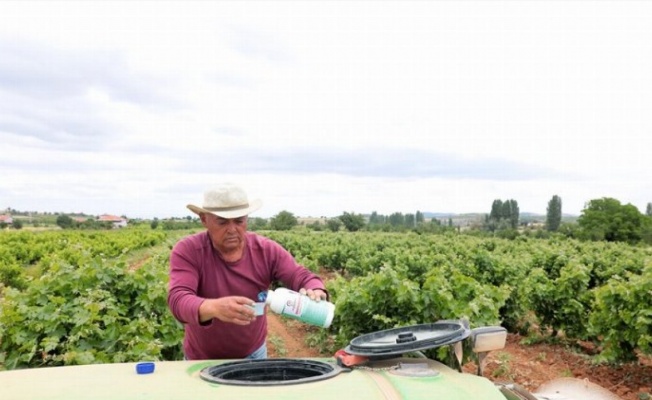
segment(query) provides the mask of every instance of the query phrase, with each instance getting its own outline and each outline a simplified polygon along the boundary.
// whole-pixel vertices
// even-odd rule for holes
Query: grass
[[[287,354],[287,350],[283,341],[279,336],[272,334],[268,337],[269,343],[273,346],[278,357],[285,357]]]
[[[494,370],[492,374],[494,378],[501,377],[506,377],[511,380],[512,379],[511,372],[510,359],[511,361],[511,354],[502,352],[497,354],[497,361],[498,367]]]

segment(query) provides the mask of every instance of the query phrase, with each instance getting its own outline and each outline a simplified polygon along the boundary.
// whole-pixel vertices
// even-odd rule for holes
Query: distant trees
[[[342,221],[338,218],[331,218],[326,221],[326,225],[329,230],[333,232],[335,232],[339,231],[342,226]]]
[[[5,229],[8,227],[18,230],[23,228],[23,224],[20,220],[16,219],[15,218],[11,224],[11,225],[5,222],[4,221],[0,222],[0,230]]]
[[[280,231],[292,229],[294,226],[298,225],[298,221],[294,214],[286,210],[280,212],[275,216],[271,218],[270,223],[270,228],[274,230],[280,230]]]
[[[157,225],[162,229],[167,231],[172,230],[178,230],[195,229],[200,227],[203,225],[199,221],[199,219],[194,220],[192,219],[189,220],[184,218],[185,219],[165,219],[161,221]]]
[[[405,223],[406,227],[416,227],[416,219],[414,214],[406,214],[405,217]]]
[[[559,228],[561,224],[562,214],[562,200],[558,195],[554,195],[548,203],[547,211],[546,216],[546,229],[549,231],[556,232]]]
[[[258,230],[263,230],[268,228],[268,222],[266,219],[259,217],[248,217],[248,229],[255,231]]]
[[[646,243],[651,244],[652,242],[652,203],[648,203],[646,209],[646,215],[647,217],[645,222],[645,226],[642,233],[642,240]]]
[[[373,211],[370,215],[368,223],[370,224],[368,225],[380,225],[385,224],[386,220],[384,216],[380,215],[375,211]]]
[[[59,215],[56,220],[56,225],[63,229],[69,229],[73,227],[74,221],[70,216],[66,215]]]
[[[425,224],[425,216],[420,210],[413,214],[411,213],[404,214],[400,212],[394,212],[388,216],[380,215],[375,211],[370,214],[368,221],[368,229],[376,231],[378,230],[387,231],[401,231],[411,229],[415,229]]]
[[[365,220],[363,214],[358,214],[345,212],[340,216],[338,217],[344,226],[348,231],[353,232],[358,231],[363,228],[365,224]]]
[[[516,229],[518,226],[520,214],[520,210],[519,209],[518,204],[515,200],[511,199],[504,203],[503,204],[503,217],[509,221],[512,229]]]
[[[390,226],[394,227],[405,226],[405,217],[402,213],[398,212],[394,212],[387,218],[387,222]]]
[[[617,199],[604,197],[604,198],[591,200],[587,203],[578,220],[580,238],[590,240],[635,243],[641,241],[650,229],[650,219],[641,213],[634,205],[630,204],[622,205]]]
[[[113,224],[108,221],[102,221],[96,220],[92,218],[88,218],[83,221],[79,221],[74,219],[68,215],[61,214],[57,216],[55,223],[58,226],[63,229],[80,229],[84,230],[107,229],[113,229]]]
[[[520,213],[518,203],[512,199],[504,201],[497,199],[493,201],[490,214],[486,217],[485,224],[486,229],[492,231],[510,229],[517,229]]]
[[[375,210],[369,216],[367,222],[362,229],[370,231],[397,232],[413,231],[419,233],[439,233],[456,230],[460,227],[454,227],[452,218],[448,218],[448,224],[446,227],[444,222],[434,217],[427,220],[425,214],[418,210],[414,213],[409,213],[405,214],[401,212],[397,212],[387,215],[378,214]]]

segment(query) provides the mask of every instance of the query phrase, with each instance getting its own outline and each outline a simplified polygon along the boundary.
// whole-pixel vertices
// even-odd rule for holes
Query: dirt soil
[[[542,344],[527,345],[521,344],[523,338],[517,335],[509,334],[505,349],[489,353],[483,375],[493,381],[516,383],[533,392],[543,383],[559,377],[573,377],[587,380],[603,387],[618,395],[624,400],[652,400],[652,357],[640,357],[638,363],[619,365],[593,365],[588,355],[560,345]],[[317,349],[306,344],[306,336],[314,329],[299,322],[280,317],[270,312],[268,316],[268,345],[269,357],[278,358],[311,357],[331,357],[333,354],[320,354]],[[472,362],[462,368],[467,372],[475,373],[477,366]]]

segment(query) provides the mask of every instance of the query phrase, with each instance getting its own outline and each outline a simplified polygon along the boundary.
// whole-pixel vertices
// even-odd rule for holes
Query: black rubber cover
[[[466,321],[444,320],[433,323],[409,326],[380,331],[360,336],[352,340],[345,349],[347,353],[372,358],[385,358],[411,352],[436,348],[458,342],[468,337],[471,332]]]

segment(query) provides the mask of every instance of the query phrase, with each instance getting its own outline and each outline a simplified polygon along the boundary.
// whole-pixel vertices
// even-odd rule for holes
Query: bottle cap
[[[152,362],[144,362],[136,364],[136,372],[139,374],[146,374],[153,373],[155,369],[155,364]]]

